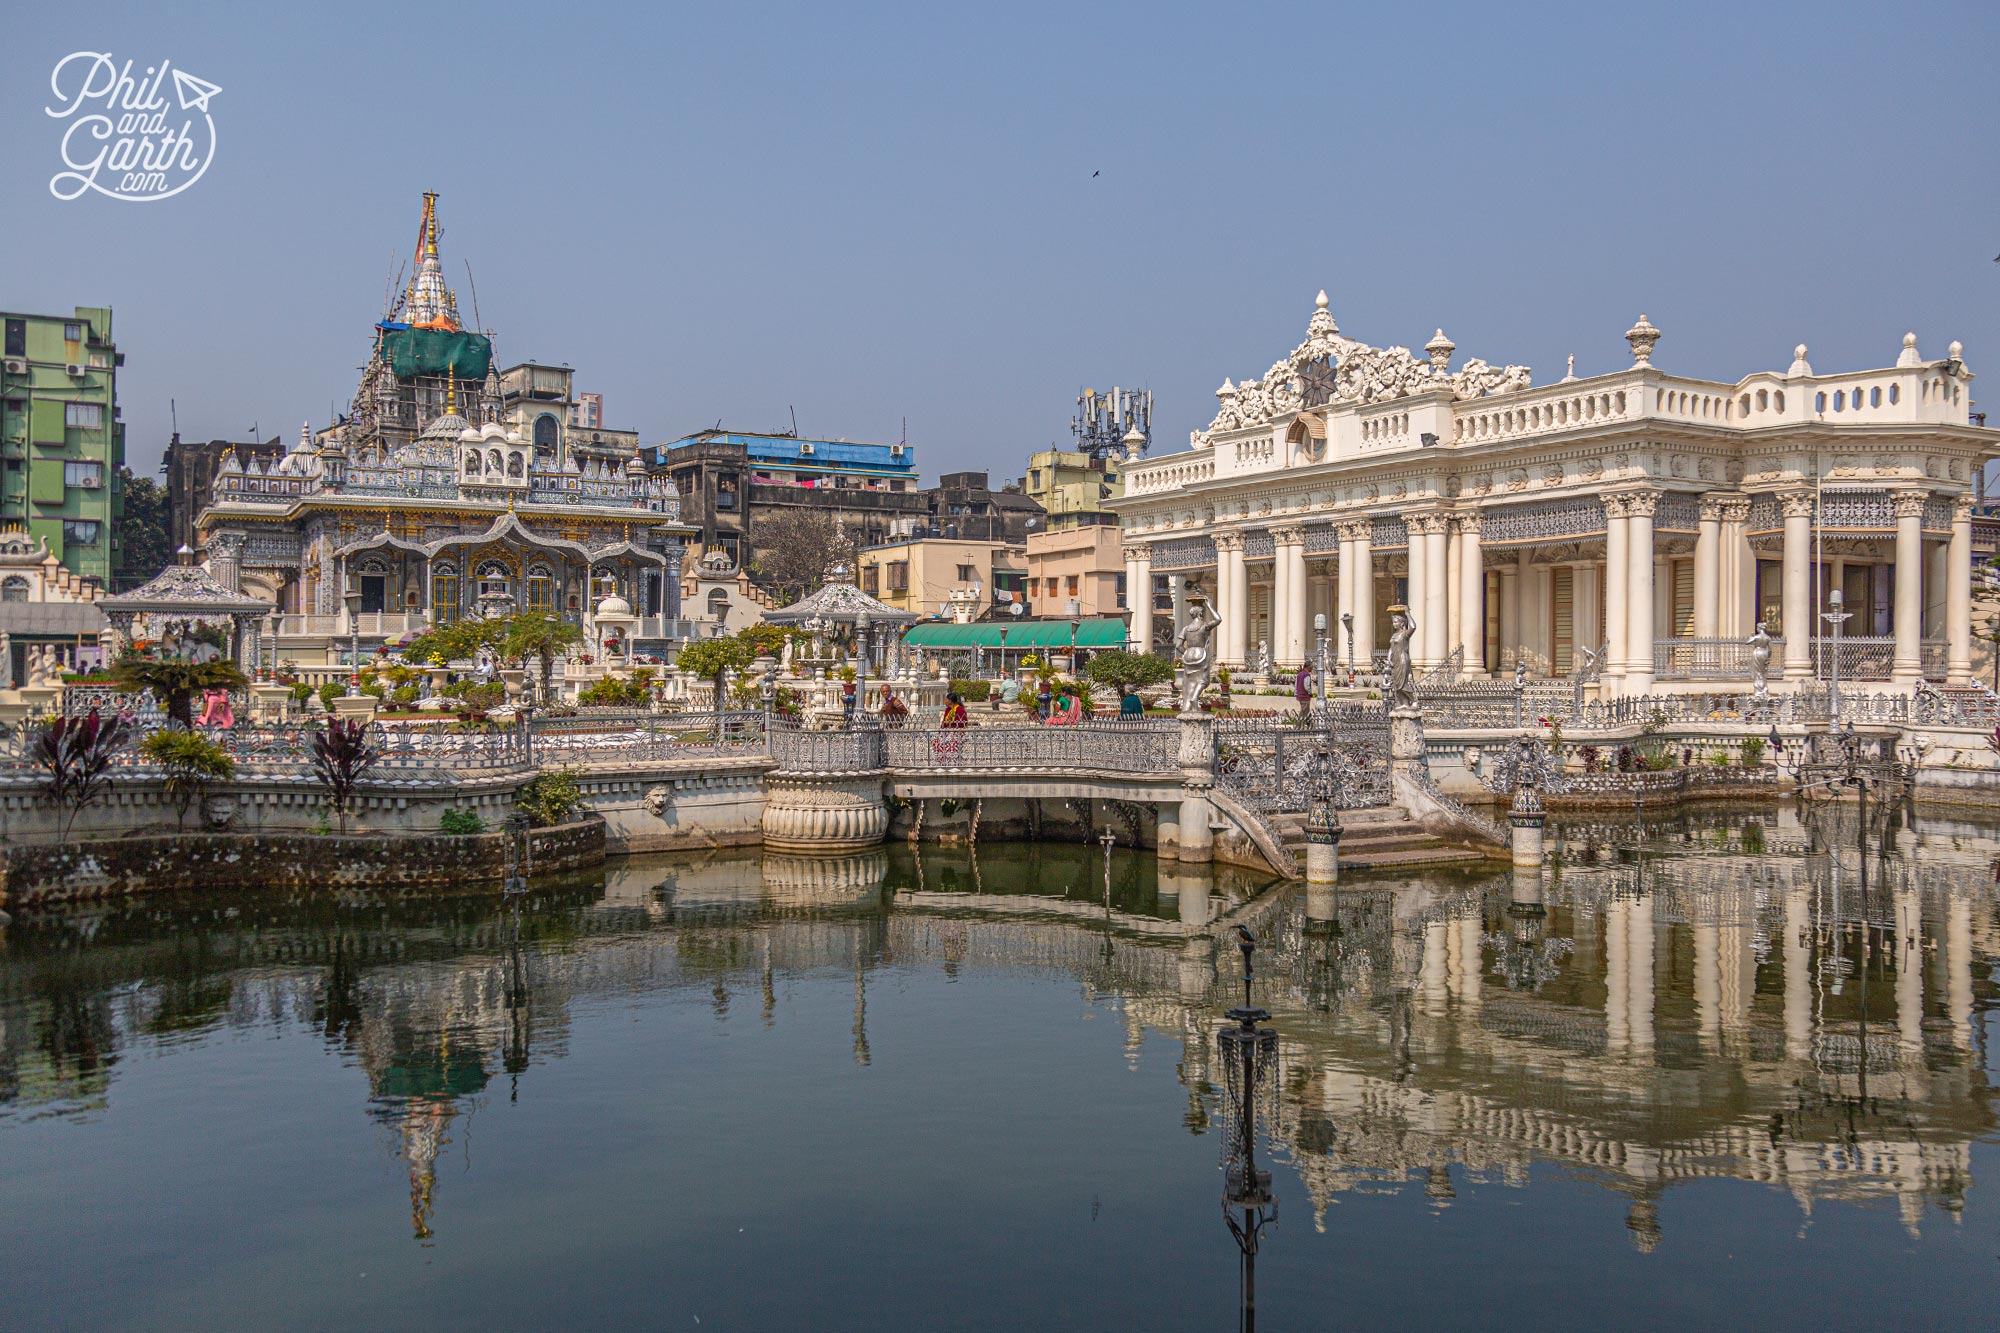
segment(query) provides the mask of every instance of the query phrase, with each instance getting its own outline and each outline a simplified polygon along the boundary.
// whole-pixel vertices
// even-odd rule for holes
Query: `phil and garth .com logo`
[[[168,198],[192,186],[205,172],[215,156],[216,133],[208,102],[222,89],[163,61],[135,76],[131,59],[118,64],[109,53],[75,52],[58,61],[50,77],[54,103],[44,109],[50,118],[68,122],[61,139],[62,169],[51,178],[49,188],[57,200],[75,200],[88,189],[116,200],[145,202]],[[174,100],[162,94],[171,75]]]

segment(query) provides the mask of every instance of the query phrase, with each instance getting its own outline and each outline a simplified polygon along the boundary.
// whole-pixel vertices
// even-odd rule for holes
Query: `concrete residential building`
[[[670,478],[679,494],[685,519],[698,530],[691,540],[702,552],[719,550],[744,569],[755,564],[757,522],[791,509],[808,508],[829,512],[843,524],[856,546],[881,542],[929,517],[929,500],[918,487],[914,447],[710,429],[646,449],[644,456],[652,473]]]
[[[1050,449],[1031,454],[1022,486],[1026,495],[1045,510],[1047,527],[1062,527],[1082,516],[1110,515],[1108,503],[1124,493],[1124,474],[1131,464],[1116,458],[1102,457],[1090,453]]]
[[[1055,530],[1030,534],[1025,543],[1029,613],[1036,617],[1113,617],[1126,609],[1127,586],[1120,531],[1115,526],[1099,523],[1078,523]]]
[[[918,615],[970,620],[982,618],[996,608],[1008,608],[1019,600],[1026,561],[1024,549],[1006,542],[934,538],[905,538],[864,549],[857,553],[858,581],[861,591],[898,610]]]
[[[1321,293],[1303,342],[1257,379],[1221,385],[1215,419],[1181,452],[1126,465],[1124,497],[1107,502],[1123,519],[1129,585],[1168,573],[1182,596],[1198,593],[1217,607],[1219,661],[1242,667],[1264,640],[1281,670],[1306,659],[1315,615],[1354,617],[1352,651],[1362,668],[1388,644],[1390,604],[1413,608],[1415,663],[1428,668],[1462,650],[1466,671],[1568,675],[1605,644],[1604,689],[1622,694],[1749,685],[1748,637],[1762,621],[1776,637],[1770,676],[1801,682],[1830,660],[1813,639],[1834,588],[1849,609],[1841,674],[1855,680],[1969,682],[1971,655],[1972,479],[2000,442],[1971,411],[1970,378],[1958,342],[1929,358],[1908,334],[1890,366],[1821,375],[1798,346],[1788,366],[1721,383],[1671,374],[1652,364],[1662,332],[1642,316],[1625,334],[1631,364],[1609,373],[1534,387],[1526,366],[1450,365],[1455,348],[1440,330],[1417,355],[1343,337]],[[1151,647],[1152,623],[1142,617],[1134,638]]]
[[[33,540],[43,543],[72,572],[107,585],[119,561],[118,519],[122,508],[118,470],[125,462],[125,440],[116,397],[116,373],[124,358],[113,341],[111,309],[78,306],[68,316],[0,312],[0,517],[19,521]]]

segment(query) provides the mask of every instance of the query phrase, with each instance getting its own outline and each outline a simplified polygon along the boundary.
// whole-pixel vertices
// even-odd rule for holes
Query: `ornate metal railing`
[[[1661,680],[1721,679],[1750,679],[1753,675],[1749,644],[1746,640],[1684,636],[1654,640],[1654,678]],[[1771,669],[1775,674],[1783,660],[1783,638],[1772,638]]]
[[[1179,726],[1176,722],[1149,720],[1119,721],[1106,719],[1069,726],[987,726],[959,729],[892,729],[882,732],[887,766],[895,770],[1068,771],[1147,775],[1173,773],[1178,767]]]
[[[1307,811],[1319,773],[1321,747],[1330,745],[1345,761],[1340,765],[1343,790],[1340,797],[1343,809],[1387,805],[1390,801],[1388,716],[1384,707],[1377,705],[1335,705],[1329,710],[1314,708],[1309,727],[1271,716],[1216,718],[1214,770],[1217,782],[1245,805],[1263,814]]]
[[[699,711],[659,714],[638,710],[602,709],[565,717],[536,717],[530,725],[534,760],[538,765],[613,763],[652,759],[665,760],[702,756],[760,756],[767,753],[766,714],[758,710]]]
[[[883,730],[872,726],[836,731],[811,731],[784,723],[776,723],[769,734],[770,753],[778,773],[827,773],[880,772],[885,766]]]
[[[525,732],[512,728],[473,731],[388,729],[374,723],[367,733],[379,756],[364,781],[371,785],[399,783],[447,783],[463,779],[530,771],[534,766]],[[237,777],[303,778],[311,775],[311,737],[320,728],[313,724],[278,725],[243,722],[233,727],[199,729],[235,759]],[[34,727],[16,728],[0,746],[0,777],[40,772],[26,757]],[[140,746],[153,727],[141,724],[112,760],[113,769],[136,776],[161,772]]]

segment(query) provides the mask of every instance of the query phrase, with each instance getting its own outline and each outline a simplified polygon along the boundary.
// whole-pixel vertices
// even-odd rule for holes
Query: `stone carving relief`
[[[1190,432],[1191,447],[1205,446],[1211,433],[1262,424],[1309,406],[1382,402],[1434,389],[1448,389],[1460,400],[1523,390],[1531,385],[1531,370],[1524,366],[1494,367],[1477,358],[1469,359],[1456,374],[1447,370],[1452,346],[1440,333],[1420,360],[1405,346],[1378,348],[1342,336],[1322,291],[1317,298],[1306,339],[1285,358],[1273,364],[1263,377],[1232,384],[1227,378],[1217,393],[1218,411],[1205,431]],[[1314,401],[1306,402],[1308,385]]]

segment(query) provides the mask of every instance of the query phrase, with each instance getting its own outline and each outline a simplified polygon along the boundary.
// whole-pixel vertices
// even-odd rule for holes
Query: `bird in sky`
[[[1093,178],[1097,178],[1101,173],[1101,169],[1099,170],[1094,170],[1092,174]]]

